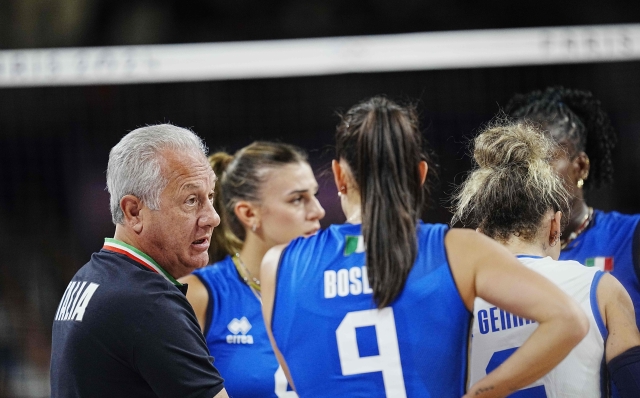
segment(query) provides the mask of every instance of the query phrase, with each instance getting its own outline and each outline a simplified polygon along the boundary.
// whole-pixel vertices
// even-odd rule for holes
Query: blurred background
[[[109,149],[128,131],[147,124],[167,122],[192,129],[204,138],[212,152],[223,149],[231,153],[255,140],[281,140],[306,148],[321,185],[319,199],[328,212],[323,225],[343,221],[329,169],[336,113],[371,95],[384,94],[396,100],[417,103],[425,134],[438,157],[439,181],[424,219],[433,222],[448,222],[447,198],[456,182],[460,182],[469,167],[467,140],[495,115],[514,93],[558,85],[589,90],[603,102],[619,134],[619,143],[615,151],[615,183],[610,187],[587,193],[588,203],[601,209],[640,213],[640,190],[636,189],[640,168],[640,60],[624,61],[362,73],[299,77],[132,84],[102,84],[42,87],[0,87],[0,397],[45,397],[49,395],[48,374],[52,318],[69,279],[112,234],[105,175]],[[639,1],[610,0],[606,2],[550,1],[525,2],[452,0],[441,2],[410,0],[308,0],[304,1],[210,0],[177,1],[173,0],[0,0],[0,50],[42,48],[223,42],[463,30],[640,23]],[[630,41],[624,45],[640,49],[640,41]]]

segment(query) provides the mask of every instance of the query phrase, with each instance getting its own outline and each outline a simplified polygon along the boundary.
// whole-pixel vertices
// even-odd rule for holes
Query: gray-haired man
[[[74,276],[62,298],[54,320],[51,368],[52,397],[227,397],[222,378],[214,366],[194,313],[185,296],[186,286],[175,280],[207,264],[211,232],[221,222],[212,204],[216,177],[206,160],[206,148],[201,139],[189,130],[165,124],[139,128],[126,135],[110,152],[107,176],[113,222],[116,226],[114,239],[107,238],[103,247]]]

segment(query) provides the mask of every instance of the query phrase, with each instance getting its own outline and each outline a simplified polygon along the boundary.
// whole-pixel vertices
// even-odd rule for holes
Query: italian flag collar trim
[[[105,242],[103,248],[107,250],[125,255],[135,261],[154,272],[159,274],[172,283],[177,286],[182,286],[182,284],[175,279],[150,257],[141,251],[121,241],[111,238],[105,238]]]

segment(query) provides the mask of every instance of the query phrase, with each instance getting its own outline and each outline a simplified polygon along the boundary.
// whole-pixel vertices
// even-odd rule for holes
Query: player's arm
[[[288,366],[275,342],[272,332],[271,324],[275,296],[275,292],[277,273],[280,260],[283,251],[287,245],[279,245],[270,249],[264,256],[262,261],[260,274],[261,288],[261,294],[263,317],[265,322],[265,326],[272,346],[277,359],[285,374],[290,386],[295,390],[295,388]]]
[[[640,345],[640,333],[637,328],[633,304],[629,295],[620,282],[614,277],[609,274],[604,274],[600,281],[597,290],[598,305],[602,316],[605,321],[608,332],[605,353],[607,363],[612,359],[630,348]]]
[[[637,328],[633,304],[629,295],[620,282],[609,274],[605,274],[600,281],[597,290],[598,306],[605,322],[608,332],[608,337],[606,341],[605,358],[608,365],[610,374],[622,398],[640,396],[640,333]]]
[[[206,312],[209,301],[209,294],[206,288],[202,282],[197,276],[191,274],[178,279],[179,282],[188,284],[188,287],[186,297],[195,312],[198,322],[203,333],[206,323]]]
[[[475,296],[479,297],[515,315],[536,321],[539,325],[532,335],[504,363],[472,386],[464,397],[503,397],[532,383],[554,368],[581,340],[587,333],[589,326],[586,316],[577,303],[544,277],[526,268],[506,249],[486,236],[471,230],[451,229],[445,239],[445,243],[452,273],[461,296],[467,308],[472,312]]]

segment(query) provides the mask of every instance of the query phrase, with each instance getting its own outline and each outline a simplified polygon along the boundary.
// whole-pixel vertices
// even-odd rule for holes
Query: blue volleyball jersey
[[[418,255],[402,292],[391,305],[380,310],[376,309],[368,279],[360,225],[349,224],[332,226],[310,238],[294,240],[284,251],[279,265],[272,321],[274,338],[287,363],[296,389],[301,397],[459,397],[463,395],[466,375],[467,351],[471,314],[466,308],[458,292],[448,264],[444,243],[447,225],[420,224],[417,231]]]
[[[637,324],[640,328],[640,270],[634,259],[634,236],[640,220],[640,215],[626,215],[615,212],[606,213],[595,209],[591,227],[583,232],[560,253],[560,260],[574,260],[584,265],[597,267],[604,271],[608,271],[621,282],[628,292],[634,304]],[[636,260],[639,254],[635,252]]]
[[[237,398],[269,397],[292,398],[298,397],[289,386],[283,371],[279,366],[268,337],[262,315],[260,302],[247,285],[240,277],[230,256],[228,256],[220,262],[193,272],[203,283],[209,294],[209,302],[204,333],[208,348],[215,358],[215,365],[225,378],[225,387],[230,397]]]

